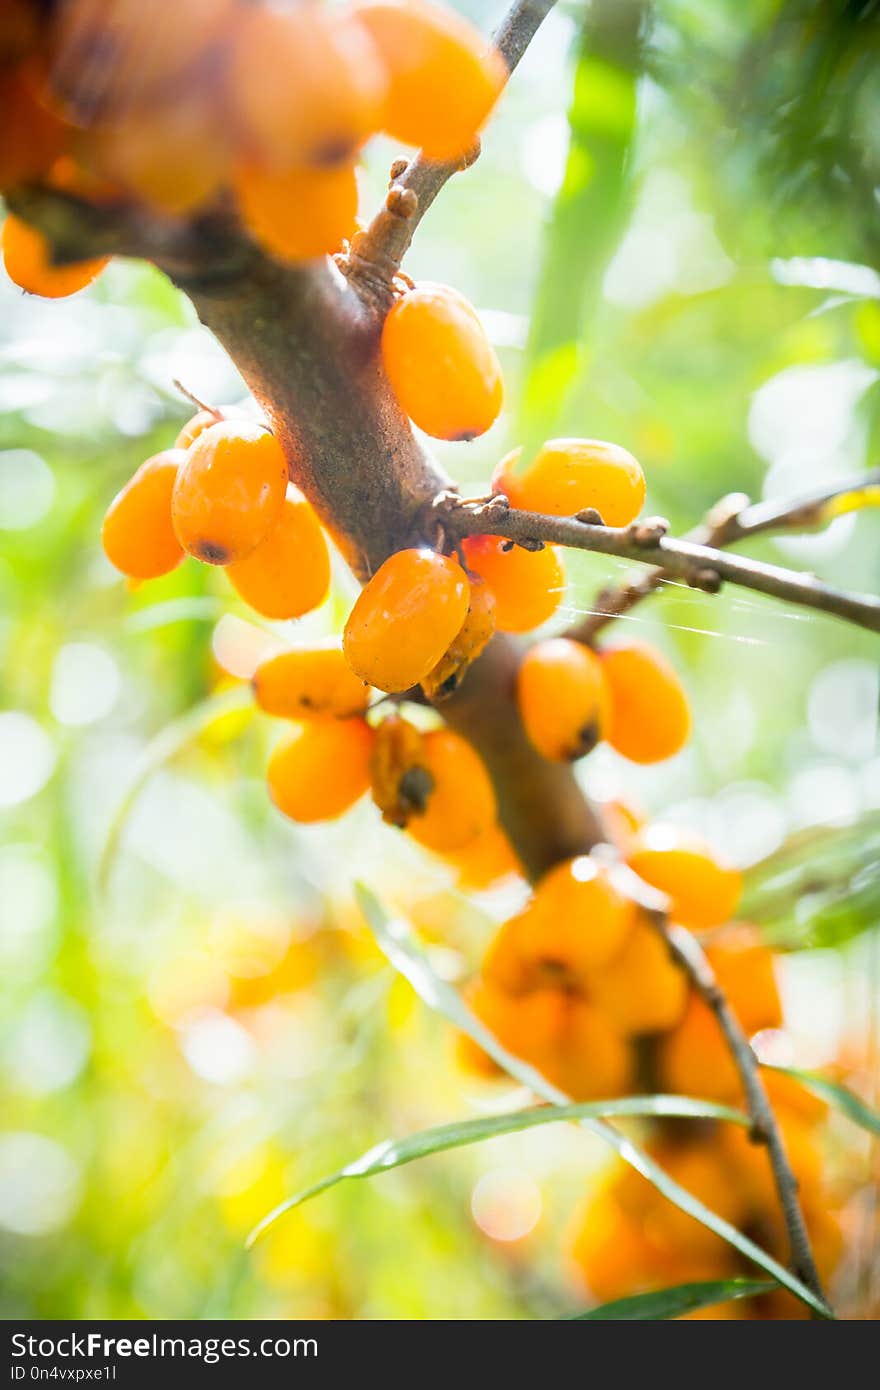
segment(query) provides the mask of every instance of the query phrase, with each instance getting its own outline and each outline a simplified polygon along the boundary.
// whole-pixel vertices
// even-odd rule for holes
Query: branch
[[[502,495],[487,503],[438,498],[438,514],[447,530],[461,536],[480,534],[498,535],[528,547],[543,542],[610,555],[656,566],[661,574],[650,579],[652,589],[661,578],[672,577],[709,592],[716,592],[724,581],[798,605],[837,617],[873,632],[880,632],[880,598],[854,594],[828,586],[811,574],[800,574],[781,567],[726,554],[713,547],[690,540],[672,539],[664,534],[666,523],[651,520],[623,528],[606,527],[591,520],[543,515],[511,508]]]
[[[864,493],[876,489],[880,492],[880,469],[876,469],[831,489],[824,489],[783,503],[769,502],[751,505],[745,494],[730,494],[714,506],[702,524],[684,538],[714,548],[724,547],[762,533],[779,530],[808,530],[825,525],[836,516],[864,504]],[[659,589],[670,575],[667,570],[657,568],[645,574],[625,580],[622,584],[601,590],[595,601],[595,611],[567,631],[566,636],[589,646],[593,643],[601,630],[616,618],[629,613],[636,605]]]
[[[457,172],[470,166],[480,154],[478,145],[464,160],[440,163],[431,161],[418,154],[409,161],[399,160],[392,168],[392,183],[385,203],[365,231],[355,236],[343,269],[356,291],[368,305],[383,316],[391,304],[393,280],[411,243],[417,226],[447,181]],[[516,0],[492,36],[492,43],[504,59],[509,75],[516,68],[541,24],[554,7],[556,0]]]
[[[718,984],[710,963],[695,936],[668,920],[666,897],[644,884],[631,869],[617,862],[609,861],[609,869],[621,892],[637,903],[645,917],[666,943],[672,957],[715,1017],[727,1044],[744,1089],[752,1142],[766,1145],[789,1243],[789,1263],[792,1270],[817,1297],[825,1301],[798,1195],[798,1182],[789,1162],[782,1136],[760,1075],[758,1060],[730,1004]]]

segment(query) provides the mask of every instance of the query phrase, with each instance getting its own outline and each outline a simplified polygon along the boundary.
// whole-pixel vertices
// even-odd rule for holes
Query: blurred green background
[[[241,399],[241,380],[181,297],[151,268],[117,262],[92,289],[62,304],[36,302],[0,284],[0,1042],[4,1092],[0,1152],[0,1246],[4,1317],[146,1317],[507,1318],[559,1316],[582,1306],[564,1259],[564,1228],[606,1157],[593,1137],[556,1126],[502,1139],[332,1192],[288,1219],[250,1255],[244,1235],[276,1201],[386,1136],[521,1101],[510,1089],[483,1088],[457,1070],[448,1031],[383,964],[350,899],[358,876],[414,921],[445,978],[464,978],[522,886],[465,896],[450,873],[361,806],[336,825],[294,828],[268,806],[261,774],[275,731],[233,693],[285,628],[253,620],[220,574],[194,564],[132,593],[105,562],[98,539],[105,505],[144,457],[169,444],[189,411],[172,381],[215,403]],[[456,285],[477,304],[504,360],[509,404],[491,433],[470,445],[435,446],[461,483],[479,489],[507,447],[567,432],[618,440],[644,462],[649,508],[685,531],[725,492],[780,498],[853,476],[878,459],[880,354],[878,21],[871,6],[784,0],[600,0],[560,6],[547,20],[502,101],[476,168],[452,182],[420,228],[407,270]],[[788,948],[782,975],[791,1028],[780,1055],[807,1067],[836,1063],[868,1100],[877,1084],[880,769],[876,638],[737,590],[715,598],[672,585],[624,623],[670,653],[693,695],[697,729],[686,752],[656,768],[636,768],[602,747],[583,768],[587,789],[696,828],[747,870],[753,914]],[[854,1315],[877,1315],[876,1154],[848,1130],[834,1148],[851,1246],[840,1295]],[[761,542],[751,552],[852,588],[880,593],[880,517],[844,516],[819,535]],[[625,566],[577,555],[562,618],[584,612]],[[367,151],[362,206],[376,207],[395,148],[376,140]],[[341,564],[333,597],[297,634],[335,629],[354,590]],[[458,6],[487,28],[505,7],[475,3]],[[222,717],[186,713],[230,689]],[[123,818],[119,804],[138,771],[145,772]]]

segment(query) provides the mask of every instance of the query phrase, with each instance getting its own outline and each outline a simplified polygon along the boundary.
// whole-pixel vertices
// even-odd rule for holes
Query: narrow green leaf
[[[458,992],[439,978],[403,921],[391,919],[373,893],[361,883],[354,886],[358,902],[378,945],[394,968],[407,979],[422,1001],[468,1035],[511,1076],[545,1100],[558,1105],[570,1105],[570,1097],[546,1080],[533,1066],[507,1051],[466,1006]],[[821,1317],[832,1318],[834,1312],[791,1272],[732,1225],[720,1218],[668,1175],[644,1150],[602,1119],[585,1119],[580,1122],[612,1147],[623,1160],[643,1176],[673,1204],[708,1228],[769,1274]]]
[[[125,827],[139,795],[152,775],[184,749],[187,745],[221,719],[233,712],[246,709],[253,703],[249,687],[241,686],[212,695],[189,709],[162,729],[145,748],[124,790],[111,821],[98,863],[96,878],[98,891],[102,894],[106,890]]]
[[[872,1109],[853,1092],[841,1084],[832,1081],[818,1073],[791,1067],[768,1064],[763,1064],[765,1070],[776,1072],[789,1076],[802,1084],[806,1088],[828,1102],[855,1123],[873,1134],[880,1135],[880,1113]]]
[[[427,1129],[400,1140],[383,1141],[337,1171],[281,1203],[262,1220],[248,1237],[247,1246],[252,1245],[280,1216],[343,1180],[369,1177],[430,1155],[546,1124],[595,1118],[656,1116],[723,1120],[747,1126],[750,1122],[744,1113],[726,1106],[687,1097],[653,1095],[604,1100],[600,1102],[542,1106],[452,1123]]]
[[[777,1288],[775,1282],[735,1278],[728,1280],[699,1282],[674,1286],[643,1294],[612,1301],[576,1316],[572,1320],[665,1320],[678,1318],[687,1313],[727,1301],[757,1296]]]

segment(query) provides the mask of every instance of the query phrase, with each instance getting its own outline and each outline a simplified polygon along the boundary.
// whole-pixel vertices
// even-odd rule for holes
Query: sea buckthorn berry
[[[670,897],[670,914],[675,921],[688,928],[701,929],[725,923],[735,912],[742,890],[742,877],[738,870],[723,864],[700,839],[671,826],[657,824],[646,828],[636,836],[628,856],[629,865],[644,881]]]
[[[271,754],[267,771],[269,792],[276,806],[291,819],[304,823],[335,819],[349,809],[370,787],[369,762],[374,737],[372,729],[361,718],[305,724],[291,737],[283,741]]]
[[[66,118],[84,126],[101,125],[154,99],[189,71],[216,41],[222,40],[233,18],[238,0],[189,0],[175,10],[173,34],[157,31],[155,7],[140,0],[67,0],[55,6],[47,37],[49,51],[46,75],[46,98],[63,107]]]
[[[298,618],[318,606],[327,597],[330,581],[330,560],[325,536],[312,507],[299,491],[291,486],[283,503],[281,513],[266,536],[245,559],[228,566],[227,573],[234,588],[241,598],[264,617],[277,620]]]
[[[381,565],[357,598],[344,629],[343,649],[353,671],[365,681],[387,692],[401,692],[419,683],[434,669],[462,627],[468,610],[470,587],[467,577],[456,560],[427,549],[405,549],[394,554]]]
[[[422,846],[440,853],[452,852],[466,847],[495,824],[497,808],[494,788],[482,761],[468,742],[446,728],[431,731],[424,736],[422,753],[424,767],[434,783],[426,799],[424,811],[415,809],[407,824],[408,831]]]
[[[230,159],[228,146],[212,106],[197,97],[176,98],[168,104],[129,114],[91,139],[90,158],[99,172],[151,207],[174,216],[181,216],[202,207],[217,193],[227,176]]]
[[[738,1073],[716,1019],[706,1005],[692,993],[680,1024],[657,1039],[655,1056],[659,1089],[668,1093],[689,1095],[728,1103],[737,1101],[741,1096],[741,1084]]]
[[[399,715],[389,715],[377,728],[370,764],[372,797],[386,822],[402,828],[406,826],[415,812],[424,810],[428,797],[434,788],[434,779],[426,764],[423,734],[409,721]]]
[[[559,553],[551,545],[533,552],[518,546],[511,546],[501,538],[492,536],[474,536],[464,539],[463,546],[467,567],[487,583],[495,597],[495,617],[497,630],[508,632],[526,632],[546,622],[557,609],[565,591],[565,572]]]
[[[170,572],[183,560],[184,554],[175,534],[171,517],[171,498],[178,471],[186,458],[182,450],[172,449],[155,455],[140,466],[131,479],[112,501],[105,516],[102,529],[102,542],[105,552],[113,565],[130,578],[141,580],[154,578]]]
[[[3,133],[0,142],[0,190],[43,177],[66,147],[71,132],[60,120],[39,104],[19,69],[0,72],[0,110],[3,120]]]
[[[638,921],[618,954],[590,978],[590,999],[623,1035],[635,1035],[670,1030],[681,1020],[687,1003],[688,987],[684,973],[672,960],[666,946],[656,931],[643,921]]]
[[[630,803],[618,798],[613,800],[601,803],[600,808],[602,822],[610,839],[609,842],[625,857],[631,847],[635,836],[644,824],[644,819]]]
[[[26,292],[46,298],[62,298],[74,294],[92,283],[107,263],[109,258],[99,258],[62,265],[53,265],[49,244],[40,232],[13,214],[8,214],[3,224],[0,242],[4,267],[10,279]]]
[[[421,148],[433,160],[451,160],[465,155],[471,149],[499,94],[508,73],[502,58],[473,26],[450,10],[418,0],[366,0],[356,12],[372,37],[387,68],[390,80],[383,127],[393,138]]]
[[[589,753],[603,736],[608,717],[609,698],[601,663],[595,653],[580,644],[565,638],[553,638],[538,643],[527,652],[520,666],[517,679],[517,698],[520,714],[530,740],[545,758],[555,761],[573,761]]]
[[[625,1211],[610,1191],[603,1190],[576,1214],[571,1237],[570,1251],[573,1264],[594,1299],[599,1302],[611,1301],[673,1283],[686,1283],[712,1275],[720,1277],[737,1273],[734,1257],[724,1258],[722,1246],[719,1259],[707,1270],[705,1258],[696,1263],[694,1257],[667,1251],[649,1238],[640,1219]]]
[[[312,3],[281,11],[261,6],[250,10],[235,41],[228,83],[232,104],[259,163],[282,170],[294,164],[333,164],[351,160],[360,145],[381,125],[387,75],[369,33],[349,14],[326,11]]]
[[[773,953],[769,947],[761,941],[757,932],[745,925],[734,925],[725,929],[709,946],[706,953],[719,985],[746,1032],[752,1034],[764,1029],[778,1028],[783,1024],[782,1005],[776,980]]]
[[[264,426],[244,420],[218,422],[201,433],[190,447],[178,475],[172,499],[172,517],[179,542],[187,552],[208,563],[227,566],[245,559],[263,541],[282,515],[287,485],[287,464],[280,444]]]
[[[493,491],[506,494],[514,507],[551,515],[570,516],[591,508],[597,510],[607,526],[625,526],[635,519],[643,506],[645,495],[645,478],[640,464],[628,451],[615,444],[597,440],[564,438],[546,441],[527,469],[518,475],[515,470],[522,453],[521,449],[514,450],[503,459],[496,469],[492,481]]]
[[[482,977],[486,982],[510,995],[517,996],[532,992],[543,985],[550,987],[560,984],[559,973],[551,972],[542,977],[541,965],[529,950],[523,940],[529,909],[528,905],[524,910],[501,925],[491,942],[482,961],[481,971]]]
[[[369,702],[370,690],[350,669],[338,642],[332,641],[323,646],[285,651],[261,663],[254,674],[252,682],[257,706],[271,716],[307,721],[323,719],[340,719],[365,712]]]
[[[611,746],[631,761],[646,764],[664,760],[679,752],[686,742],[690,732],[691,722],[688,700],[678,676],[668,661],[655,649],[644,643],[606,648],[599,653],[610,691],[611,705],[606,737]]]
[[[469,667],[485,648],[495,631],[495,598],[489,586],[475,575],[470,581],[470,598],[467,613],[462,627],[443,657],[422,682],[423,691],[431,701],[439,701],[451,695],[460,685]]]
[[[524,876],[524,871],[506,835],[499,825],[494,825],[461,849],[442,856],[458,870],[458,883],[464,888],[476,891],[484,890],[512,875]]]
[[[242,218],[255,240],[273,256],[283,261],[298,262],[314,259],[336,251],[355,230],[358,204],[358,192],[354,164],[346,164],[328,168],[300,167],[277,173],[252,165],[243,166],[236,173],[234,185]]]
[[[538,883],[521,929],[521,939],[526,950],[549,969],[557,968],[575,977],[583,977],[606,964],[623,948],[634,926],[635,906],[622,896],[613,885],[606,870],[589,856],[580,856],[555,865]]]
[[[397,299],[385,319],[381,341],[383,361],[392,389],[403,410],[421,430],[434,437],[449,440],[469,440],[486,432],[496,419],[502,406],[504,390],[500,363],[476,313],[466,298],[448,286],[423,281]]]
[[[744,1223],[750,1214],[748,1195],[729,1170],[719,1146],[711,1142],[699,1141],[682,1144],[658,1146],[653,1156],[671,1177],[712,1211],[734,1226]],[[672,1253],[679,1251],[696,1256],[715,1252],[721,1239],[696,1219],[667,1201],[655,1200],[653,1191],[648,1209],[643,1219],[647,1236]]]

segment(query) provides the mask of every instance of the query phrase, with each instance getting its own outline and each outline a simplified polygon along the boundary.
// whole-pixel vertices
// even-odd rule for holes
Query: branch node
[[[389,173],[389,184],[392,185],[404,174],[409,166],[409,160],[404,157],[398,157],[392,162]]]
[[[600,512],[594,508],[590,507],[581,510],[575,514],[574,519],[584,524],[602,526],[604,522]]]
[[[667,519],[660,517],[650,517],[632,524],[629,529],[629,537],[634,544],[646,548],[652,548],[669,533],[670,525]]]
[[[717,570],[708,567],[696,569],[688,575],[687,581],[690,587],[696,588],[711,594],[718,593],[722,586],[722,579]]]
[[[397,183],[393,183],[386,194],[385,208],[391,215],[405,220],[409,220],[414,217],[418,209],[418,196],[413,190],[404,187]]]

